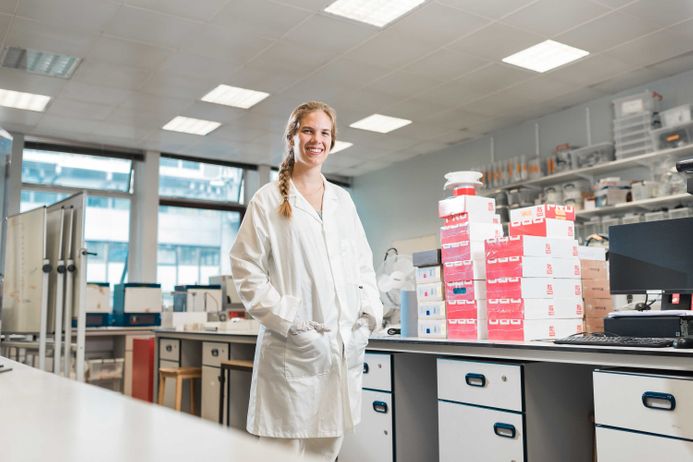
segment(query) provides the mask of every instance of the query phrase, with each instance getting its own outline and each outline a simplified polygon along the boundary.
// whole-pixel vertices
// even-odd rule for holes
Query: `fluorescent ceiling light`
[[[62,54],[30,49],[26,49],[17,47],[6,47],[0,58],[0,65],[4,67],[21,70],[40,75],[69,79],[81,62],[80,58]]]
[[[43,112],[51,99],[52,98],[48,96],[14,91],[10,90],[0,89],[0,106],[2,106],[19,109]]]
[[[387,133],[412,123],[412,121],[378,114],[373,114],[350,125],[350,127],[360,129],[382,133]]]
[[[325,12],[373,25],[378,27],[382,27],[408,12],[424,2],[426,0],[337,0],[328,6],[325,10]]]
[[[177,116],[162,127],[165,130],[204,136],[221,126],[221,123],[217,122],[199,119]]]
[[[269,93],[247,89],[221,84],[204,96],[202,97],[202,101],[246,109],[251,107],[269,96]]]
[[[551,40],[547,40],[538,44],[507,57],[501,61],[541,73],[561,66],[589,55],[588,51],[583,50]]]
[[[330,152],[331,153],[335,153],[341,151],[350,147],[353,146],[353,143],[342,141],[336,140],[334,146]]]

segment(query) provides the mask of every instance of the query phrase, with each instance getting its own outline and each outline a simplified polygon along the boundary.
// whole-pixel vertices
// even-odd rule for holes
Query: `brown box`
[[[610,289],[610,285],[608,280],[598,279],[582,279],[583,291],[583,296],[585,299],[602,298],[608,298],[611,296]]]
[[[608,280],[608,265],[606,261],[588,260],[580,260],[582,279],[601,279]]]
[[[583,324],[583,331],[587,333],[604,332],[604,317],[585,317]]]
[[[584,298],[584,311],[586,317],[596,317],[598,316],[603,317],[607,316],[609,312],[613,311],[613,303],[611,298]]]

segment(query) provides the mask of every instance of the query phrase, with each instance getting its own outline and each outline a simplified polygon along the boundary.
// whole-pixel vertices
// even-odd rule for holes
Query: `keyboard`
[[[651,348],[670,347],[673,343],[673,339],[669,338],[637,337],[616,336],[594,335],[586,335],[582,336],[573,336],[554,340],[554,344],[579,345],[606,346],[633,347],[644,347]]]

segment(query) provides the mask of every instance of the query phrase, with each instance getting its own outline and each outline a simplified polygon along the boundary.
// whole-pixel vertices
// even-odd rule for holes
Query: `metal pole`
[[[50,273],[52,269],[47,253],[47,209],[44,205],[43,212],[43,233],[42,246],[43,258],[42,269],[43,275],[42,286],[40,319],[39,330],[39,369],[46,370],[46,344],[47,330],[48,308],[48,297]]]
[[[591,123],[590,110],[589,106],[585,108],[586,122],[587,146],[591,146],[592,144]]]
[[[74,282],[74,273],[76,269],[74,262],[73,251],[73,232],[74,206],[71,206],[69,210],[67,241],[66,264],[66,276],[64,326],[65,335],[64,356],[64,365],[63,369],[66,377],[70,377],[72,359],[71,355],[72,333],[73,300]]]
[[[64,298],[65,270],[66,271],[63,248],[65,213],[65,209],[63,205],[60,210],[60,221],[58,250],[57,273],[56,298],[55,300],[54,341],[53,349],[54,357],[53,372],[60,375],[61,366],[62,328],[63,330],[62,321]]]

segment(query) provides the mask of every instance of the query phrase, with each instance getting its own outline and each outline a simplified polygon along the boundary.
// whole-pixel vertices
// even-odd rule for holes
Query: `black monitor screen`
[[[693,288],[693,217],[669,220],[613,226],[609,227],[609,260],[611,292],[616,294],[643,293],[649,290],[660,290],[672,292],[690,292]]]

